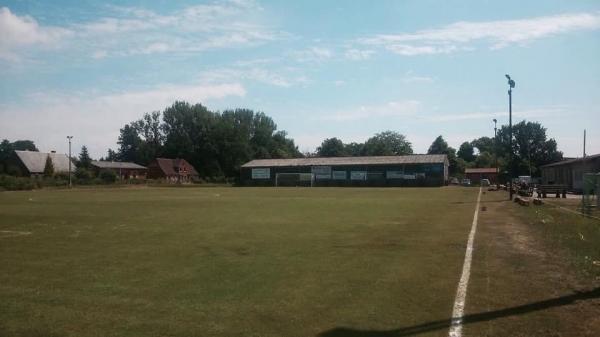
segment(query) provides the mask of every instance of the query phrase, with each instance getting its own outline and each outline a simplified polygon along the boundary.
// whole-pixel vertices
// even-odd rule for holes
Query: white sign
[[[311,171],[315,176],[316,179],[331,179],[331,166],[312,166]]]
[[[415,180],[416,178],[416,176],[414,175],[405,175],[404,174],[403,179],[411,180]]]
[[[252,179],[270,179],[270,168],[253,168],[251,173],[252,175]]]
[[[367,172],[365,171],[351,171],[351,180],[366,180],[367,174]]]
[[[386,178],[389,179],[403,179],[404,177],[403,171],[386,171]]]
[[[332,172],[333,176],[333,179],[336,180],[345,180],[347,179],[347,175],[346,171],[334,171]]]

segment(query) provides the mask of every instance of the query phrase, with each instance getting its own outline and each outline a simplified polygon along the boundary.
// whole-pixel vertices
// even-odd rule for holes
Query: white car
[[[480,185],[483,187],[485,187],[490,186],[490,182],[489,179],[481,179]]]

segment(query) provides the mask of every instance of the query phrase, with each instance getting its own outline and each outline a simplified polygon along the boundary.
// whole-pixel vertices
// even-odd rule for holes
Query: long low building
[[[405,155],[403,156],[385,156],[305,158],[283,159],[263,159],[253,160],[241,166],[241,184],[248,186],[444,186],[448,178],[448,159],[446,155]]]
[[[600,173],[600,153],[582,158],[571,159],[545,165],[540,167],[542,175],[542,184],[553,184],[566,185],[569,190],[577,192],[581,192],[583,188],[583,175],[589,173]]]

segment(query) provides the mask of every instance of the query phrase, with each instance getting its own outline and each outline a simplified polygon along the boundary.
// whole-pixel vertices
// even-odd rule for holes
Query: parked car
[[[449,184],[454,185],[459,185],[459,182],[458,178],[454,177],[450,178]]]
[[[466,178],[462,180],[462,185],[465,186],[469,186],[471,185],[471,181],[470,179],[466,179]]]
[[[489,180],[490,179],[481,179],[480,185],[483,187],[491,186],[489,185],[491,184]]]

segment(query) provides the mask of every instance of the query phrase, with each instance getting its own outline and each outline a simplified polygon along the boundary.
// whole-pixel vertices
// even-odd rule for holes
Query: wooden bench
[[[566,198],[567,185],[538,185],[537,187],[537,191],[538,197],[545,198],[547,197],[547,194],[555,194],[556,198],[560,198],[562,195],[562,198]]]

